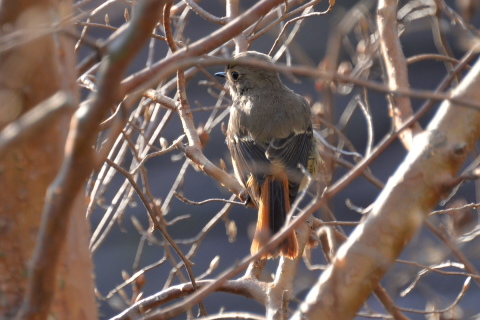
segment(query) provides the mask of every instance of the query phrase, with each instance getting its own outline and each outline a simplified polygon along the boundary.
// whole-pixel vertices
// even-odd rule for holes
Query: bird
[[[307,178],[299,165],[307,169],[312,176],[316,174],[318,160],[312,128],[311,113],[307,100],[284,85],[277,71],[243,64],[242,61],[258,61],[273,65],[273,61],[268,55],[254,51],[247,51],[232,56],[232,62],[226,66],[225,72],[218,72],[214,74],[227,80],[233,103],[230,108],[230,116],[226,136],[226,142],[231,155],[235,177],[248,192],[246,205],[250,204],[258,209],[257,223],[250,251],[252,255],[256,254],[284,225],[292,204]],[[278,246],[262,254],[260,259],[268,259],[283,256],[293,260],[300,254],[295,231],[291,231]]]

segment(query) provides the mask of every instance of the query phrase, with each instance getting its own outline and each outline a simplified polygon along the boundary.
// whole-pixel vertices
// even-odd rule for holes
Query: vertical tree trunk
[[[59,91],[64,91],[78,100],[76,85],[75,57],[73,51],[74,42],[61,31],[54,32],[53,28],[72,13],[72,2],[59,0],[9,0],[0,2],[0,36],[3,44],[0,53],[0,129],[35,107],[39,103]],[[62,163],[65,141],[71,114],[63,112],[63,116],[52,119],[47,128],[23,140],[12,150],[0,157],[0,318],[9,318],[16,314],[21,304],[27,282],[27,265],[34,249],[47,187],[51,183]],[[84,215],[86,202],[78,196],[74,207],[68,233],[68,239],[64,245],[55,284],[55,297],[50,313],[56,319],[97,319],[93,288],[92,267],[88,248],[89,228]]]

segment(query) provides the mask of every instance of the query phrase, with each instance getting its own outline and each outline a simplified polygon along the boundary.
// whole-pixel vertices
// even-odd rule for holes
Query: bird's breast
[[[298,133],[302,133],[308,128],[310,119],[310,110],[304,108],[301,101],[287,95],[279,95],[270,93],[270,95],[258,95],[254,97],[244,96],[238,97],[232,107],[230,118],[230,127],[241,135],[247,135],[253,140],[265,142],[269,141],[273,138],[284,138],[288,136],[293,132]]]

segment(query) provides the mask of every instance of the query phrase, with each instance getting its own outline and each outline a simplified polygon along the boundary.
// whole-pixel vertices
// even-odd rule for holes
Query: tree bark
[[[58,92],[63,92],[75,106],[79,103],[75,81],[76,77],[74,47],[74,42],[60,31],[53,30],[54,26],[72,13],[72,1],[53,1],[23,0],[19,1],[3,1],[0,5],[0,36],[6,43],[0,54],[0,129],[15,121],[40,103]],[[25,293],[28,264],[35,245],[47,188],[57,174],[63,159],[65,142],[72,111],[68,111],[48,119],[42,130],[26,136],[14,147],[1,156],[0,165],[0,276],[0,318],[14,317],[20,307]],[[85,215],[85,201],[79,196],[75,201],[68,232],[68,237],[64,244],[53,289],[55,293],[50,315],[57,319],[97,319],[91,259],[88,248],[89,228]]]

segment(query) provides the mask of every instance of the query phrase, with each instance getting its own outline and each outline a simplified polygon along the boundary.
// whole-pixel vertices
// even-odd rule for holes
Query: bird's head
[[[234,99],[239,96],[250,94],[258,90],[262,90],[281,84],[278,72],[271,70],[267,70],[260,67],[245,65],[238,62],[254,60],[271,64],[273,64],[273,60],[267,55],[254,51],[246,51],[233,56],[233,62],[227,66],[225,72],[219,72],[214,75],[225,78],[226,78],[230,87],[231,93]]]

